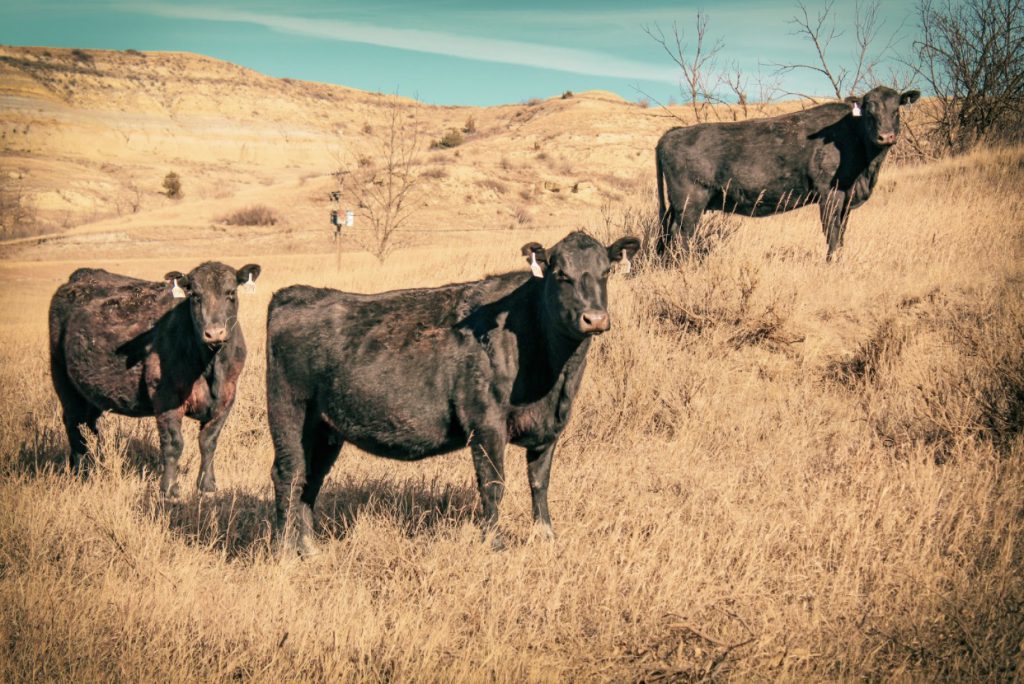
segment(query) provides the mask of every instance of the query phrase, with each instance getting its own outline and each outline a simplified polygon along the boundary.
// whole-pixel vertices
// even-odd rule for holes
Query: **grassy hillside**
[[[1024,443],[1023,152],[1017,149],[885,172],[873,199],[854,212],[843,259],[828,265],[814,208],[759,221],[725,217],[709,255],[672,269],[642,269],[633,279],[614,275],[610,288],[613,330],[596,341],[572,421],[555,460],[550,493],[557,542],[533,538],[522,450],[509,448],[503,524],[514,544],[499,554],[481,545],[473,521],[477,502],[468,452],[410,465],[379,460],[346,446],[321,495],[317,524],[325,552],[311,561],[279,563],[268,554],[272,448],[266,426],[263,370],[265,307],[273,289],[298,282],[362,291],[439,284],[524,266],[517,248],[529,239],[551,243],[579,224],[608,240],[650,206],[650,194],[623,190],[621,203],[513,231],[434,236],[395,254],[383,267],[362,253],[345,254],[338,270],[331,255],[272,253],[245,259],[245,242],[189,243],[170,256],[127,238],[107,260],[92,257],[107,247],[80,245],[80,254],[43,247],[0,263],[0,465],[0,672],[2,680],[315,680],[462,681],[908,678],[916,680],[1013,679],[1021,677],[1024,634]],[[198,464],[194,425],[186,432],[182,501],[164,501],[158,496],[156,435],[152,421],[104,417],[94,477],[81,482],[64,473],[66,444],[48,374],[45,310],[50,293],[76,266],[95,265],[150,278],[220,255],[264,265],[258,293],[240,303],[251,356],[218,451],[220,493],[203,499],[193,493]],[[585,162],[619,176],[622,167],[594,159]],[[561,102],[536,106],[562,116]]]

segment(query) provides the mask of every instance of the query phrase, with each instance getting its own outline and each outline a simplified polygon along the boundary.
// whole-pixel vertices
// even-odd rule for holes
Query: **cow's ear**
[[[912,104],[918,100],[920,96],[920,90],[909,90],[902,93],[900,97],[900,105],[907,105]]]
[[[619,239],[607,248],[609,261],[621,261],[622,259],[631,260],[640,247],[640,242],[638,238],[630,236],[626,236]]]
[[[531,271],[534,277],[543,278],[547,268],[547,261],[545,249],[541,244],[534,242],[530,242],[523,246],[521,252],[530,265]]]
[[[861,100],[860,96],[851,95],[844,98],[843,102],[853,105],[852,104],[856,103],[860,104]]]
[[[171,271],[164,276],[164,280],[173,297],[176,298],[184,298],[188,289],[190,284],[188,276],[184,275],[177,271]]]
[[[261,272],[261,267],[257,264],[247,264],[238,270],[236,275],[238,284],[246,284],[255,281],[259,276]]]

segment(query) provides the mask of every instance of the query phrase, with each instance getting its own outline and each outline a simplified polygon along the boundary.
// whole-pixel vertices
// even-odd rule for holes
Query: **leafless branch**
[[[673,22],[671,35],[667,36],[658,24],[643,27],[644,32],[656,42],[680,68],[682,75],[680,86],[682,95],[689,101],[697,121],[707,121],[714,111],[713,103],[722,102],[715,94],[721,78],[717,65],[719,55],[725,44],[720,38],[709,45],[707,31],[709,20],[707,14],[698,10],[695,25],[695,43],[692,48],[685,40],[684,32],[677,23]]]

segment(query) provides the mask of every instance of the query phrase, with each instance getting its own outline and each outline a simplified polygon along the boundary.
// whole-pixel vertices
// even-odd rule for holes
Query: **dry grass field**
[[[1024,152],[1014,149],[884,172],[876,197],[854,213],[842,260],[827,265],[815,209],[762,220],[727,219],[707,256],[672,269],[641,268],[634,278],[612,277],[612,331],[598,340],[551,478],[551,506],[558,538],[552,544],[531,536],[529,496],[521,450],[510,448],[503,524],[514,544],[498,554],[479,542],[469,453],[405,464],[376,459],[346,446],[324,489],[317,520],[324,553],[308,561],[279,562],[269,554],[271,444],[266,426],[263,367],[265,308],[272,291],[295,281],[365,291],[445,283],[524,266],[517,248],[528,240],[555,241],[571,228],[585,227],[601,237],[619,232],[622,215],[581,214],[579,223],[441,239],[400,251],[382,266],[363,253],[346,254],[338,271],[332,255],[263,255],[259,290],[240,303],[251,355],[218,454],[220,492],[203,498],[193,491],[198,462],[194,424],[186,434],[182,501],[162,501],[157,492],[156,434],[152,421],[104,417],[93,477],[80,482],[65,472],[65,439],[48,374],[45,309],[51,292],[74,268],[88,263],[151,279],[217,254],[155,259],[146,249],[121,259],[0,261],[0,680],[124,681],[440,681],[772,679],[1019,679],[1024,671],[1024,442],[1020,433],[1024,411]]]

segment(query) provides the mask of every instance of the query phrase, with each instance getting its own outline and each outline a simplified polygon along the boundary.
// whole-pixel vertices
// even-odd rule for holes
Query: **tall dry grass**
[[[515,235],[409,249],[380,267],[365,255],[347,255],[339,273],[332,259],[265,258],[258,293],[241,302],[251,356],[218,451],[220,493],[204,499],[193,494],[198,465],[194,425],[187,434],[184,501],[167,503],[158,497],[156,435],[151,422],[105,416],[94,477],[79,482],[64,472],[65,442],[47,372],[45,314],[48,295],[77,264],[0,263],[0,388],[0,679],[21,680],[489,680],[878,679],[1013,679],[1021,677],[1024,633],[1024,442],[1024,304],[1022,281],[1024,155],[1018,149],[885,172],[873,199],[854,213],[843,259],[828,265],[815,209],[762,220],[738,220],[703,257],[671,270],[648,269],[611,283],[613,330],[594,344],[586,378],[554,467],[550,502],[559,539],[551,544],[532,538],[522,451],[511,447],[503,524],[517,543],[497,554],[478,542],[471,463],[465,452],[412,465],[373,459],[347,445],[321,496],[318,519],[325,553],[311,561],[278,563],[268,553],[272,448],[265,424],[263,342],[265,306],[273,289],[296,281],[367,291],[468,279],[521,265]],[[105,266],[150,277],[191,264],[140,259]],[[535,234],[551,243],[569,227],[546,227]],[[600,233],[608,219],[594,215],[589,226]]]

